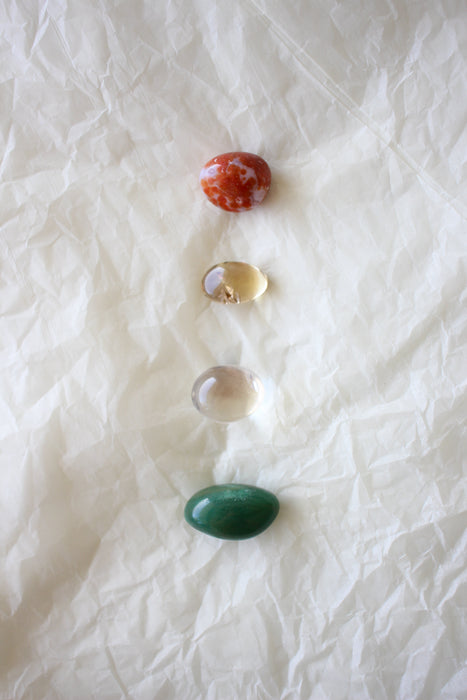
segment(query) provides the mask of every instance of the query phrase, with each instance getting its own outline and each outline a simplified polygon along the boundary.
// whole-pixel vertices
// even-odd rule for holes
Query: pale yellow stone
[[[235,304],[252,301],[261,295],[266,291],[268,284],[267,276],[257,267],[244,262],[224,262],[214,266],[207,271],[202,281],[203,292],[211,299],[221,303],[231,303]]]
[[[224,422],[235,421],[250,415],[259,407],[264,395],[264,387],[258,376],[250,370],[235,366],[221,366],[211,367],[198,377],[193,386],[192,399],[194,406],[204,415],[216,421]]]

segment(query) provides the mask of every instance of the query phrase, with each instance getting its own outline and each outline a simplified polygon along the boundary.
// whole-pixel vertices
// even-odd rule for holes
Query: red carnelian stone
[[[247,211],[261,203],[269,190],[271,181],[271,174],[268,164],[261,158],[254,154],[243,152],[231,152],[216,156],[205,164],[200,173],[200,184],[208,199],[214,204],[227,211],[234,212]]]

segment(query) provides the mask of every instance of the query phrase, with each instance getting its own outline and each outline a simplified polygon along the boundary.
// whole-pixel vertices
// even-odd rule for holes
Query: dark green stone
[[[219,538],[236,540],[249,538],[262,533],[273,521],[279,512],[279,502],[275,495],[261,488],[242,484],[225,484],[213,486],[200,490],[191,497],[185,507],[184,515],[188,524],[204,533]]]

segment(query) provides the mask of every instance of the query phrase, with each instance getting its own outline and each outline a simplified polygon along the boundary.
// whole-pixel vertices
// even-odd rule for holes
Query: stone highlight
[[[187,523],[194,528],[208,535],[222,539],[235,540],[248,539],[261,533],[269,527],[277,516],[280,507],[279,502],[275,495],[268,491],[258,487],[242,484],[225,484],[213,486],[200,490],[189,499],[185,507],[184,516]]]
[[[223,262],[214,266],[207,271],[202,280],[202,287],[206,296],[215,301],[226,304],[235,304],[253,301],[266,291],[268,284],[267,276],[257,267],[244,262]]]
[[[264,396],[264,387],[258,376],[250,370],[236,366],[226,365],[211,367],[200,375],[195,382],[192,389],[192,402],[196,409],[205,416],[219,422],[227,422],[239,420],[248,416],[258,408]]]
[[[271,173],[268,164],[259,156],[245,152],[230,152],[216,156],[206,163],[200,173],[200,185],[211,203],[227,211],[238,212],[250,210],[262,202],[269,190],[271,182]]]

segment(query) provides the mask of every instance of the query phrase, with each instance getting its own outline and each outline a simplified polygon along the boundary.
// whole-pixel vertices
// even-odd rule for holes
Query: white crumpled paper
[[[23,2],[3,0],[1,12],[1,339],[2,345],[0,534],[2,547],[0,685],[1,700],[132,700],[458,699],[466,697],[466,265],[466,104],[467,8],[464,1],[350,0],[208,2],[129,0]],[[183,520],[184,503],[198,488],[231,481],[255,484],[274,492],[282,504],[278,519],[262,536],[242,542],[219,541],[192,530]],[[198,184],[198,170],[210,157],[234,149],[256,152],[270,163],[274,184],[264,204],[249,213],[229,214],[209,205]],[[194,411],[190,397],[192,382],[210,365],[236,362],[257,372],[266,383],[267,400],[253,417],[230,425],[214,424]],[[201,293],[200,278],[212,264],[226,260],[246,260],[269,274],[270,290],[254,304],[228,308],[210,303]]]

